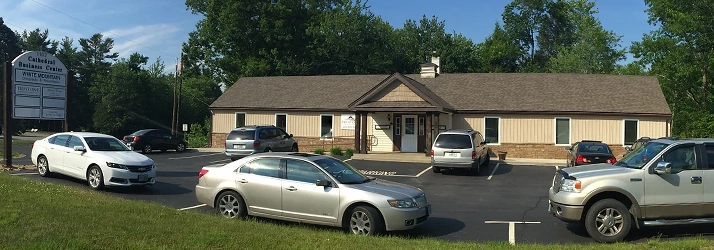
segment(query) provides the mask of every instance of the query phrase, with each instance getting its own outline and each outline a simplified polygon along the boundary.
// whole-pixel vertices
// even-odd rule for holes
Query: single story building
[[[225,136],[234,128],[245,125],[273,124],[283,128],[298,140],[301,151],[311,151],[318,147],[329,151],[331,147],[352,148],[357,153],[382,152],[427,152],[438,132],[453,129],[473,129],[481,132],[490,143],[493,152],[505,151],[509,157],[563,159],[566,155],[564,147],[581,140],[600,140],[610,145],[618,159],[624,152],[624,147],[641,137],[669,137],[671,112],[656,77],[642,76],[593,74],[514,73],[468,73],[440,74],[437,57],[422,65],[420,74],[295,76],[253,77],[242,77],[211,105],[211,147],[224,147]]]

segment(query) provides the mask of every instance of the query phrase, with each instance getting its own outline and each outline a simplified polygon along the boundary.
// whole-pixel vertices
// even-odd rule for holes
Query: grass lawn
[[[193,249],[225,248],[230,249],[441,249],[650,249],[711,249],[714,241],[700,240],[662,241],[655,240],[642,244],[540,245],[517,244],[514,248],[505,242],[482,243],[450,242],[432,239],[407,239],[392,237],[363,237],[351,235],[334,230],[322,229],[299,225],[287,226],[269,222],[259,222],[252,220],[228,220],[217,216],[191,211],[180,211],[160,205],[129,200],[90,190],[37,181],[0,172],[0,248],[5,249]]]
[[[25,155],[20,153],[14,152],[12,154],[13,159],[14,158],[19,158],[24,156]],[[0,159],[4,159],[5,156],[4,151],[0,150]]]
[[[31,146],[34,142],[36,140],[18,140],[14,139],[13,141],[12,139],[12,145],[15,146]],[[0,147],[2,147],[1,145],[4,145],[4,140],[0,138]]]

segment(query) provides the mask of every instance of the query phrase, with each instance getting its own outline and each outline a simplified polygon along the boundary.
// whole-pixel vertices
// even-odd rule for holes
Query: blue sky
[[[186,8],[183,0],[93,0],[89,1],[71,0],[1,0],[0,5],[0,15],[11,29],[16,30],[49,29],[50,37],[58,40],[66,36],[73,38],[78,46],[78,39],[99,32],[115,39],[114,51],[119,53],[121,57],[127,56],[134,52],[138,52],[149,57],[152,63],[158,56],[164,60],[168,71],[173,71],[175,63],[181,52],[181,43],[187,40],[188,32],[194,30],[196,22],[200,20],[200,16],[191,14]],[[395,27],[402,27],[407,18],[418,20],[424,15],[430,16],[435,15],[446,22],[447,31],[461,33],[476,42],[480,42],[492,32],[494,23],[501,20],[501,15],[504,7],[511,0],[445,0],[441,1],[411,0],[372,0],[368,2],[372,12],[378,15]],[[605,29],[613,31],[622,37],[621,46],[629,46],[631,42],[640,40],[643,34],[655,28],[647,23],[646,7],[643,0],[598,0],[595,4],[599,11],[597,15]]]

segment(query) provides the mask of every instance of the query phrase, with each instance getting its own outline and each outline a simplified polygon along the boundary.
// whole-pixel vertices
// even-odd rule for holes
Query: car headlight
[[[396,208],[412,208],[417,207],[417,203],[414,199],[410,198],[406,199],[392,199],[388,200],[389,205]]]
[[[122,169],[128,170],[128,169],[125,165],[113,163],[107,162],[107,166],[111,168]]]
[[[581,187],[582,187],[581,181],[577,180],[568,179],[564,179],[561,184],[560,189],[560,191],[565,192],[571,192],[578,193],[581,191]]]

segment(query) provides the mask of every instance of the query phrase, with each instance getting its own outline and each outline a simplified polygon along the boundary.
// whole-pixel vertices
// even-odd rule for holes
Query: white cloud
[[[122,57],[127,56],[135,52],[138,52],[145,55],[149,53],[154,54],[163,58],[167,58],[172,51],[163,51],[166,47],[166,42],[171,41],[176,33],[180,31],[178,26],[170,24],[156,24],[152,25],[142,25],[133,27],[126,29],[112,29],[101,33],[106,37],[110,37],[114,39],[114,45],[113,52],[117,52]]]

